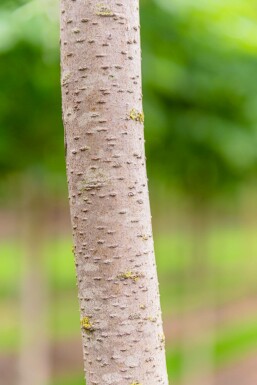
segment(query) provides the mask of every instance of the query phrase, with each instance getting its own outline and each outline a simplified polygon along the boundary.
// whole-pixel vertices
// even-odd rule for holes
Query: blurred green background
[[[173,385],[257,385],[257,207],[256,202],[257,182],[257,2],[252,0],[141,0],[141,20],[146,149],[155,242],[166,338],[168,372]],[[0,170],[1,174],[0,195],[0,384],[8,385],[83,385],[83,370],[78,308],[69,219],[63,145],[63,129],[61,119],[58,6],[58,0],[0,0]]]

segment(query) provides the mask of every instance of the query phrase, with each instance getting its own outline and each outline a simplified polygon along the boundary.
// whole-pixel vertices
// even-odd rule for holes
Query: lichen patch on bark
[[[141,123],[144,123],[144,113],[142,112],[140,112],[133,108],[130,112],[129,116],[131,117],[129,118],[135,121],[137,121]]]
[[[137,282],[138,281],[141,276],[142,278],[142,274],[135,272],[128,271],[123,273],[122,273],[117,276],[117,278],[121,279],[122,280],[131,280],[135,282]]]
[[[82,329],[83,329],[89,332],[93,332],[95,330],[93,325],[90,320],[90,317],[86,316],[81,319],[81,325]]]
[[[96,15],[101,16],[113,16],[114,14],[110,8],[107,5],[103,4],[97,4],[96,7]]]

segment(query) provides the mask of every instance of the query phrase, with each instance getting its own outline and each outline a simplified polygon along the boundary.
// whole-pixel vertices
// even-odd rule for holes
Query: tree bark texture
[[[165,358],[164,339],[152,235],[151,220],[145,163],[141,79],[141,60],[139,14],[138,0],[111,0],[101,3],[95,0],[61,0],[61,50],[63,117],[65,129],[66,157],[70,205],[81,316],[84,362],[87,385],[168,385]]]

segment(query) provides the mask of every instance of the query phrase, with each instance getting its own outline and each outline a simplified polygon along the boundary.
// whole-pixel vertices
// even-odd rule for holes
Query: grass
[[[78,375],[75,373],[74,375],[70,375],[68,376],[62,377],[53,382],[51,385],[84,385],[85,383],[83,376],[79,375]]]

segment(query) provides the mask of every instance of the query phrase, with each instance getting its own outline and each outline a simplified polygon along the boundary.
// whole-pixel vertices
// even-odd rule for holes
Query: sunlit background
[[[155,244],[166,338],[168,372],[171,382],[176,385],[257,385],[257,81],[257,0],[141,0],[144,108],[146,117],[146,144]],[[1,0],[0,13],[0,217],[0,385],[84,385],[78,307],[68,206],[64,159],[60,91],[58,0]]]

